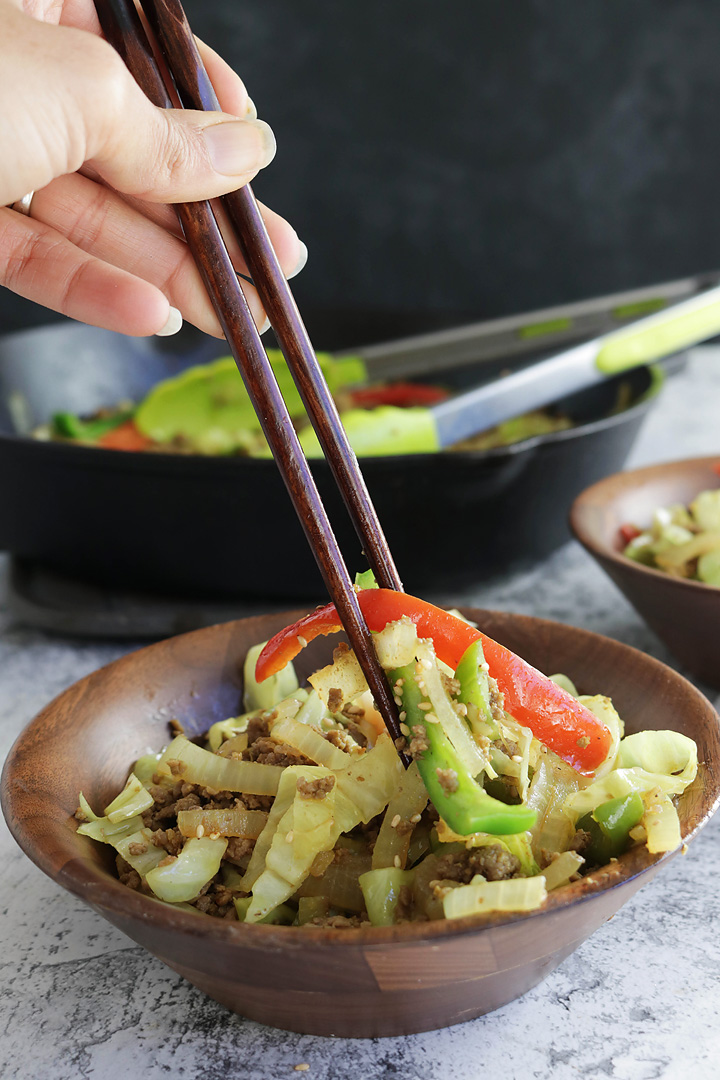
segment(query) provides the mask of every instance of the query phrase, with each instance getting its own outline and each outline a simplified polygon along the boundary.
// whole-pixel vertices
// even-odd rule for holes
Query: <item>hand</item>
[[[173,208],[163,204],[218,197],[245,184],[274,158],[275,141],[269,126],[258,119],[241,80],[209,47],[197,43],[225,113],[157,109],[145,97],[115,51],[102,39],[92,0],[24,0],[0,0],[0,285],[75,319],[131,335],[146,335],[179,329],[181,315],[208,333],[221,337],[220,327],[179,228]],[[290,277],[304,266],[308,252],[286,221],[263,206],[263,216],[284,272]],[[242,283],[256,323],[262,327],[267,320],[254,287]],[[35,191],[29,218],[8,207],[30,191]],[[237,250],[231,252],[237,271],[248,272]]]

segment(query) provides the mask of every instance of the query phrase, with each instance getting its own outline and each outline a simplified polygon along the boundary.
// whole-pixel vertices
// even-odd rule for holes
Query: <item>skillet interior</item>
[[[76,324],[61,324],[0,339],[0,499],[7,511],[0,522],[0,547],[84,580],[162,593],[207,597],[253,595],[311,598],[324,595],[320,578],[272,461],[129,454],[40,442],[16,434],[45,421],[54,410],[67,409],[82,413],[127,397],[137,399],[158,380],[223,352],[223,344],[190,332],[180,339],[132,339]],[[542,558],[568,539],[565,513],[574,496],[595,480],[621,468],[657,388],[650,373],[643,368],[624,377],[630,388],[631,407],[609,416],[617,398],[617,379],[560,403],[580,427],[494,451],[366,459],[362,467],[407,589],[428,593],[457,590],[517,564]],[[350,568],[365,564],[324,462],[312,466]],[[467,370],[456,377],[458,386],[477,381],[477,374]]]

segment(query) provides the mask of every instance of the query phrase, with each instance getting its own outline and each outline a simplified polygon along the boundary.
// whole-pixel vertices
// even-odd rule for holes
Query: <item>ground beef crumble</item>
[[[413,761],[419,758],[429,747],[424,726],[419,724],[412,728],[412,738],[408,746],[408,754]]]
[[[457,773],[454,769],[443,769],[438,767],[436,770],[437,779],[445,794],[449,795],[458,790],[459,783]]]
[[[327,707],[331,713],[335,713],[339,711],[343,702],[343,692],[338,688],[331,688],[328,693]]]
[[[242,752],[243,760],[285,767],[286,766],[304,764],[313,765],[314,763],[298,750],[287,744],[277,742],[267,735],[258,738]]]
[[[322,800],[335,787],[335,776],[331,775],[308,780],[302,777],[297,778],[296,787],[301,797],[308,799]]]
[[[521,865],[518,858],[501,845],[495,844],[460,852],[452,853],[442,856],[438,863],[437,878],[446,881],[453,881],[468,885],[476,874],[481,874],[487,881],[499,881],[521,876]]]
[[[334,915],[330,916],[318,916],[311,919],[307,925],[316,927],[335,928],[355,928],[371,925],[365,912],[360,914],[351,916]]]

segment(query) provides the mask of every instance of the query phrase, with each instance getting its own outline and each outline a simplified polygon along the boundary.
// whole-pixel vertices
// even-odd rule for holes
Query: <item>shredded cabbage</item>
[[[572,876],[576,874],[585,862],[584,857],[573,851],[564,851],[545,868],[541,873],[545,880],[548,892],[569,882]]]
[[[257,682],[255,675],[256,663],[266,641],[248,649],[243,668],[243,684],[244,688],[243,699],[245,711],[250,712],[254,710],[270,710],[281,701],[294,693],[298,688],[298,681],[292,662],[288,663],[283,669],[261,683]]]
[[[669,796],[661,792],[657,788],[643,795],[645,810],[641,823],[646,830],[646,843],[649,852],[653,854],[675,850],[681,843],[680,825],[677,811]]]
[[[595,771],[595,777],[599,778],[614,768],[619,749],[624,733],[624,724],[608,697],[601,695],[590,696],[583,695],[578,698],[591,712],[601,720],[610,731],[612,736],[611,744],[605,759]]]
[[[638,767],[649,773],[673,776],[678,783],[683,782],[677,794],[694,780],[697,774],[698,761],[696,744],[693,740],[679,732],[670,730],[640,732],[628,736],[621,741],[617,765],[623,768]]]
[[[471,884],[451,889],[443,896],[443,910],[446,919],[460,918],[469,915],[497,912],[519,912],[535,910],[545,902],[547,895],[546,882],[542,874],[534,877],[495,881],[474,880]]]
[[[193,838],[187,840],[177,858],[167,857],[172,860],[165,865],[156,867],[147,873],[146,880],[151,889],[158,898],[172,903],[187,902],[194,899],[205,885],[216,875],[227,846],[227,839]]]
[[[265,765],[247,761],[228,759],[208,751],[190,742],[183,736],[177,736],[169,745],[161,756],[157,771],[169,777],[179,775],[187,782],[216,789],[242,792],[257,795],[275,795],[283,769],[279,766]],[[172,772],[169,762],[176,763],[177,774]]]
[[[153,797],[136,776],[131,773],[122,792],[105,808],[105,815],[113,824],[141,814],[153,805]]]

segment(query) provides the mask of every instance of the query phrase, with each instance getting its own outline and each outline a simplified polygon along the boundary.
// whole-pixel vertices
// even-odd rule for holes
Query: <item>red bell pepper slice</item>
[[[352,391],[350,395],[353,405],[359,408],[369,408],[386,405],[399,407],[430,406],[446,399],[449,395],[449,391],[441,387],[424,384],[417,384],[406,382],[396,382],[385,385],[367,387]]]
[[[129,420],[113,428],[98,438],[97,445],[104,448],[126,451],[143,451],[152,445],[152,441],[140,432],[133,420]]]
[[[454,670],[468,647],[479,638],[491,674],[504,696],[506,710],[521,724],[529,728],[538,739],[579,772],[590,774],[605,760],[611,744],[611,732],[599,719],[576,699],[511,651],[444,610],[407,594],[383,589],[369,589],[357,592],[359,604],[370,631],[379,632],[389,623],[406,616],[415,623],[419,637],[433,639],[437,656]],[[311,613],[273,637],[262,651],[256,665],[256,677],[259,682],[280,670],[300,652],[303,647],[317,636],[330,634],[342,629],[334,604],[329,604]]]
[[[619,535],[624,546],[627,546],[632,540],[641,535],[641,530],[632,524],[624,524],[619,527]]]

